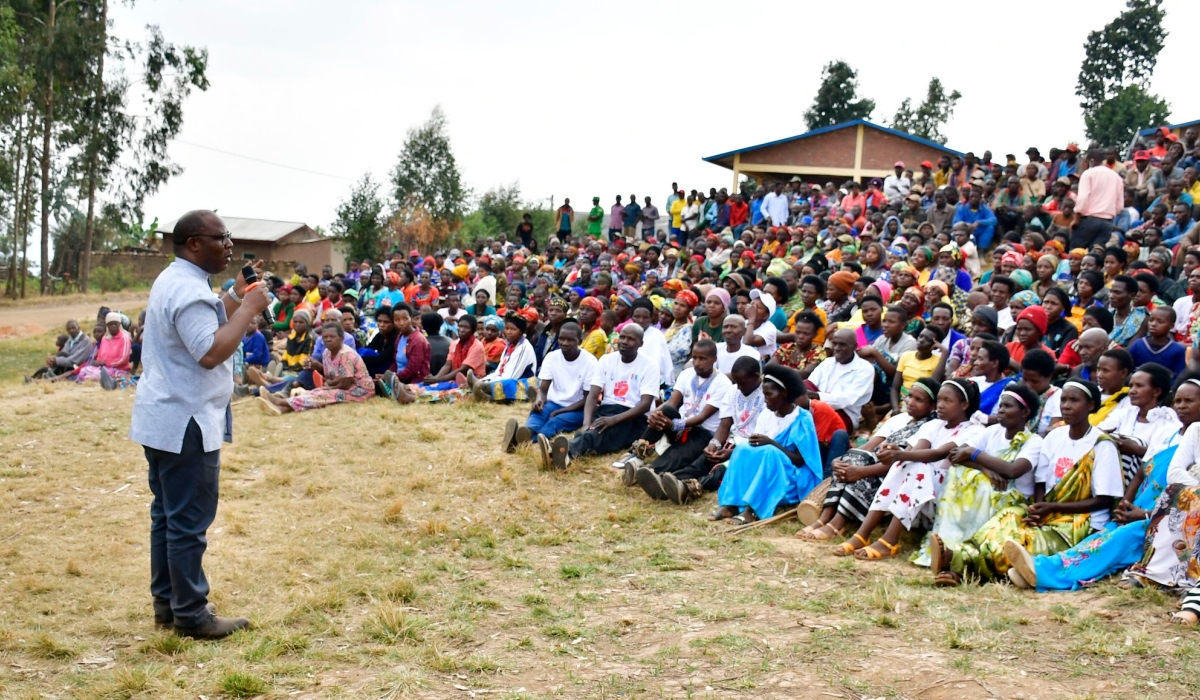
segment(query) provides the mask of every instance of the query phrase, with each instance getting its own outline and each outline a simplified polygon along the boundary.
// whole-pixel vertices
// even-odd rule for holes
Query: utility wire
[[[206,150],[271,166],[300,172],[350,182],[355,182],[352,178],[329,174],[265,160],[212,147],[190,142],[180,139],[174,139],[175,142],[201,149]]]

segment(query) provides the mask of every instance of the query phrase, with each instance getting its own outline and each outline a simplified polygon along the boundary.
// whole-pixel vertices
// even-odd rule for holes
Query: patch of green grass
[[[13,339],[0,340],[0,383],[20,383],[24,376],[45,365],[45,357],[54,352],[56,337],[60,331],[56,329],[42,335]]]
[[[142,653],[151,653],[166,656],[177,656],[195,645],[190,639],[168,632],[155,635],[142,644],[141,649]]]
[[[77,652],[74,648],[46,632],[40,632],[34,636],[30,644],[30,651],[36,656],[47,659],[69,659],[75,657]]]
[[[364,626],[364,632],[373,640],[387,644],[396,644],[408,641],[415,642],[420,641],[423,630],[429,625],[425,619],[390,605],[381,605],[376,610],[374,614]]]
[[[595,571],[595,569],[589,565],[569,564],[563,564],[560,568],[560,574],[563,578],[568,580],[579,579]]]
[[[222,693],[233,698],[246,698],[266,694],[270,688],[266,681],[254,675],[239,671],[231,671],[225,673],[220,680],[219,686]]]

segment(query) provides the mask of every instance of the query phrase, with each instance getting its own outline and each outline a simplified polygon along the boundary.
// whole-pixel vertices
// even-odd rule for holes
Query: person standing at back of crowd
[[[623,227],[622,234],[626,241],[635,241],[639,225],[642,219],[642,209],[638,202],[635,194],[630,194],[629,203],[625,206],[624,211]]]
[[[592,197],[593,206],[589,212],[588,219],[588,235],[597,240],[600,238],[602,232],[603,218],[604,213],[603,209],[600,205],[600,197]]]
[[[641,213],[642,227],[642,236],[643,240],[648,240],[655,236],[655,227],[660,215],[657,207],[651,203],[651,197],[647,196],[644,199],[644,206]]]
[[[130,439],[143,445],[149,468],[149,480],[152,493],[150,540],[151,582],[156,625],[173,626],[178,635],[207,639],[219,639],[250,625],[248,619],[217,617],[207,599],[209,587],[201,564],[206,547],[205,532],[215,518],[217,510],[221,443],[232,439],[233,355],[240,345],[247,327],[271,302],[265,285],[250,289],[240,272],[233,287],[218,298],[212,291],[209,276],[222,272],[232,259],[232,239],[223,221],[212,211],[191,211],[180,218],[171,234],[175,259],[157,278],[150,293],[144,337],[143,370],[132,412]],[[256,274],[261,274],[262,262],[256,262]]]
[[[1107,242],[1113,229],[1113,221],[1124,206],[1124,180],[1112,169],[1103,166],[1103,152],[1094,148],[1087,152],[1089,167],[1080,176],[1077,196],[1075,200],[1075,211],[1081,217],[1071,231],[1070,249],[1083,248],[1089,250],[1097,243],[1103,244]]]
[[[574,222],[574,211],[570,204],[570,198],[565,198],[562,206],[557,209],[556,214],[556,231],[558,236],[564,239],[571,234]]]
[[[618,194],[615,199],[615,202],[610,209],[609,222],[609,241],[614,242],[621,234],[625,216],[625,207],[622,203],[622,196]]]

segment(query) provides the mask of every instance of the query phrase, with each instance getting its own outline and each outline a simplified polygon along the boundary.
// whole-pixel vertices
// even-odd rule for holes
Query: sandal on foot
[[[747,524],[746,518],[742,514],[738,514],[729,518],[730,524],[737,526],[742,526]]]
[[[876,561],[896,557],[900,549],[900,544],[891,544],[881,538],[876,541],[876,544],[882,544],[888,553],[882,553],[878,550],[871,547],[866,547],[855,552],[854,556],[857,559],[867,561]]]
[[[940,587],[956,587],[962,584],[961,576],[957,573],[952,571],[942,571],[935,576],[935,586]]]
[[[941,573],[947,569],[946,565],[950,562],[946,561],[944,544],[939,535],[935,533],[931,533],[929,537],[929,549],[931,561],[931,571],[936,575]]]
[[[1005,557],[1008,561],[1011,570],[1015,570],[1029,588],[1037,588],[1037,575],[1032,556],[1024,547],[1014,540],[1008,539],[1003,543],[1002,550]]]
[[[795,537],[804,541],[819,542],[830,540],[839,537],[843,537],[845,532],[845,527],[838,529],[830,528],[827,523],[810,530],[807,528],[796,533]]]
[[[834,548],[831,552],[836,556],[850,556],[863,547],[867,547],[870,543],[857,532],[852,537]],[[853,540],[857,540],[862,543],[862,547],[855,547]]]
[[[709,516],[708,520],[714,522],[724,520],[733,516],[729,515],[730,509],[726,507],[720,507]]]
[[[1173,624],[1185,626],[1195,626],[1200,621],[1200,617],[1190,611],[1181,611],[1170,613],[1170,622]]]

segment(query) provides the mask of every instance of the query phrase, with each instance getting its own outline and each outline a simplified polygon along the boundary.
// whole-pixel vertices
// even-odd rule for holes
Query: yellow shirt
[[[581,349],[592,354],[598,359],[602,358],[605,353],[607,348],[608,336],[601,328],[597,327],[588,334],[581,345]]]
[[[305,302],[313,306],[314,308],[319,306],[321,302],[319,291],[315,288],[305,294],[304,299]]]
[[[944,172],[939,169],[933,172],[933,176],[935,188],[939,188],[945,186],[949,183],[950,175],[954,171]]]
[[[1193,202],[1200,202],[1200,180],[1197,180],[1188,191],[1186,192],[1192,196]]]
[[[941,357],[936,353],[932,353],[928,359],[924,360],[917,359],[917,351],[913,350],[902,353],[896,365],[896,373],[902,377],[901,395],[906,396],[912,385],[919,379],[931,377]]]
[[[682,228],[682,213],[686,205],[683,198],[677,198],[671,205],[669,212],[672,218],[672,228]]]

